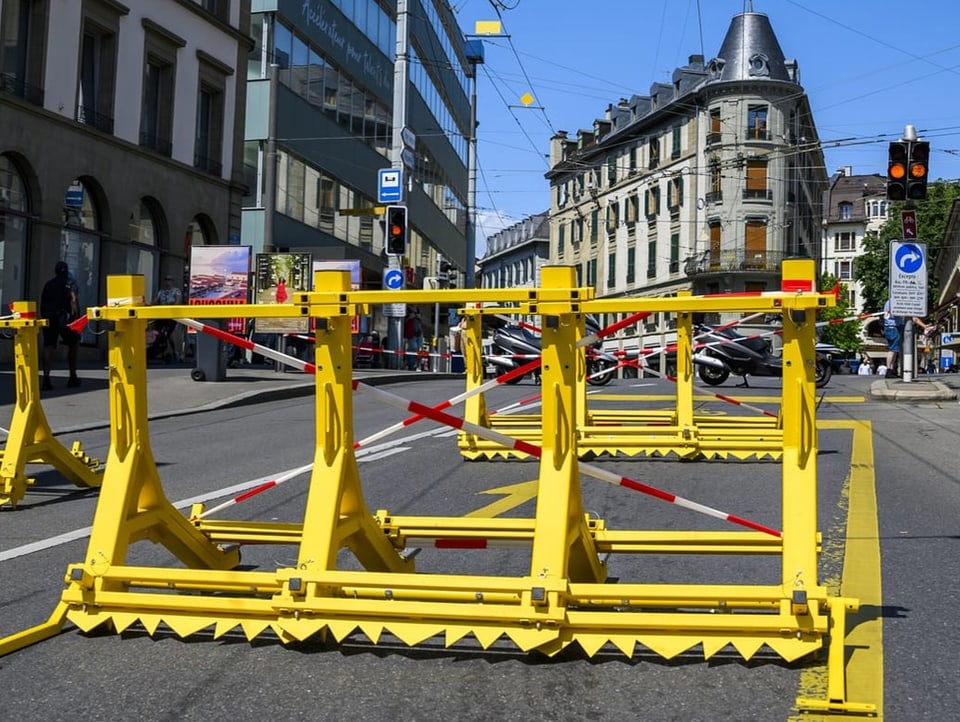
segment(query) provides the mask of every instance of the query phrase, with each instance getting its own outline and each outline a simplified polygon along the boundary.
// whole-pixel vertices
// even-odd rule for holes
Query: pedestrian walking
[[[43,340],[42,365],[42,390],[49,390],[53,388],[51,378],[51,368],[54,354],[60,341],[67,346],[67,357],[69,373],[67,387],[76,387],[80,385],[80,379],[77,374],[77,357],[80,335],[69,328],[69,324],[80,316],[79,304],[76,283],[71,280],[67,262],[60,261],[55,264],[54,277],[47,281],[42,290],[40,304],[40,316],[48,322],[42,330]]]

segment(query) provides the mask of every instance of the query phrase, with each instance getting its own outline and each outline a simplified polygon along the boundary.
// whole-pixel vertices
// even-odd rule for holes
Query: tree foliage
[[[863,240],[863,255],[857,259],[855,270],[856,279],[862,283],[864,291],[864,312],[880,312],[888,295],[889,271],[889,250],[891,241],[901,239],[901,212],[905,205],[901,203],[892,203],[889,208],[887,220],[877,233],[868,233]],[[939,283],[933,272],[935,262],[944,237],[954,199],[960,198],[960,181],[938,180],[928,185],[928,199],[918,204],[916,209],[918,240],[927,244],[928,308],[935,308],[939,294]]]
[[[859,352],[861,347],[861,323],[858,319],[842,323],[822,325],[819,336],[821,342],[832,344],[846,351],[853,352]],[[822,309],[819,313],[819,322],[840,319],[854,315],[854,310],[850,304],[847,284],[841,283],[836,306]],[[823,275],[820,280],[820,288],[825,292],[835,287],[837,280],[833,275],[828,273]]]

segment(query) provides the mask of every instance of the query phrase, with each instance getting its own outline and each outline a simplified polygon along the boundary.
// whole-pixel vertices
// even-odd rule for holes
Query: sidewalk
[[[872,382],[870,391],[872,399],[904,402],[944,401],[957,400],[957,392],[954,387],[960,386],[960,376],[954,375],[919,375],[912,381],[908,383],[899,378],[883,379]]]
[[[150,420],[295,397],[312,395],[315,389],[314,376],[297,371],[278,372],[270,365],[249,365],[227,369],[225,381],[192,381],[190,374],[193,365],[186,363],[169,365],[149,364],[147,371],[148,412]],[[82,381],[80,388],[68,388],[66,368],[55,368],[52,375],[54,390],[41,392],[42,407],[52,430],[57,434],[109,427],[109,405],[107,373],[103,365],[81,364],[78,373]],[[384,370],[354,370],[354,378],[373,385],[446,378],[463,378],[463,374],[419,373],[388,369]],[[9,424],[14,409],[15,389],[12,365],[6,364],[0,368],[0,427]]]

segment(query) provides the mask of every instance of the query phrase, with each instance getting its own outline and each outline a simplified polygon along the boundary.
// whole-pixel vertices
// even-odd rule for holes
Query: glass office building
[[[262,252],[266,226],[271,223],[273,251],[311,254],[315,260],[359,259],[364,287],[379,289],[386,264],[383,246],[382,216],[371,213],[377,202],[378,170],[392,166],[393,109],[397,22],[396,0],[253,0],[250,32],[255,44],[249,56],[244,164],[246,195],[243,206],[242,243]],[[406,260],[408,286],[421,288],[424,276],[434,275],[438,253],[462,270],[466,264],[467,135],[470,119],[469,80],[462,33],[446,0],[408,0],[409,74],[406,127],[415,135],[414,167],[406,169],[406,195],[411,231]],[[272,112],[274,116],[276,152],[275,211],[267,218],[266,166]],[[274,62],[278,68],[277,90],[271,104],[270,69]]]

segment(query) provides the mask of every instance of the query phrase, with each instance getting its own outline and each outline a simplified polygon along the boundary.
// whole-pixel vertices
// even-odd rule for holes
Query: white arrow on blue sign
[[[402,169],[388,168],[378,170],[378,203],[393,203],[402,201]]]
[[[400,290],[404,288],[404,282],[405,280],[403,271],[399,269],[388,269],[385,273],[383,279],[384,287],[389,290]]]

